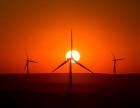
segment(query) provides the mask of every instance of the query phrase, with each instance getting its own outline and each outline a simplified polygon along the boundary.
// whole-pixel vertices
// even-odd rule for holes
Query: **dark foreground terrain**
[[[5,108],[6,106],[15,108],[15,107],[22,108],[20,107],[29,108],[36,108],[34,107],[43,108],[129,108],[127,107],[136,108],[140,108],[140,75],[118,75],[117,80],[113,80],[113,75],[101,74],[97,74],[93,75],[89,74],[73,74],[73,92],[71,97],[69,93],[68,92],[68,74],[33,74],[29,75],[19,74],[16,74],[12,75],[0,75],[0,108]]]

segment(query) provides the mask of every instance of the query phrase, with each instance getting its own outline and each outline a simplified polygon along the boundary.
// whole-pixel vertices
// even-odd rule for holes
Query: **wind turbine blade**
[[[124,60],[124,58],[119,58],[121,59],[115,59],[118,60]]]
[[[39,63],[31,60],[30,60],[28,61],[30,62],[35,63]]]
[[[70,60],[67,60],[65,61],[52,71],[53,72],[55,72],[57,70],[69,61]]]
[[[113,58],[114,61],[116,58],[113,52],[111,50],[111,54]]]
[[[29,60],[28,54],[26,48],[25,50],[25,54],[27,59]]]
[[[82,67],[88,71],[93,74],[93,72],[89,69],[80,63],[73,59],[75,63]]]
[[[71,31],[71,58],[73,58],[72,52],[73,48],[73,37],[72,28]]]

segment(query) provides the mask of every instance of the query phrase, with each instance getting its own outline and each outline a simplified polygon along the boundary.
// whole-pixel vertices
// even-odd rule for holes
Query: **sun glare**
[[[74,60],[79,61],[80,59],[80,53],[78,51],[74,50],[72,50],[72,56]],[[72,58],[71,57],[71,50],[67,52],[66,55],[66,59]],[[72,59],[72,63],[76,63],[73,61]]]

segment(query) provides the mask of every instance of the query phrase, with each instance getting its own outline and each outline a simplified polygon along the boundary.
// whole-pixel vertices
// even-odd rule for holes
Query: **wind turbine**
[[[72,52],[73,50],[73,38],[72,29],[71,32],[71,49],[70,47],[71,51],[71,57],[66,60],[62,63],[56,68],[51,72],[54,72],[60,68],[61,67],[68,62],[69,62],[69,92],[71,95],[72,91],[72,61],[73,61],[80,66],[88,71],[93,74],[93,72],[85,66],[74,59],[73,56]]]
[[[28,55],[26,51],[26,58],[25,62],[26,62],[25,66],[24,71],[26,71],[27,74],[30,74],[29,68],[29,64],[32,63],[38,63],[38,62],[31,60]]]
[[[116,69],[116,65],[118,61],[124,60],[124,58],[116,58],[116,56],[112,54],[113,58],[113,60],[112,60],[114,64],[114,68],[113,66],[114,72],[114,78],[116,81],[116,74],[117,76]]]

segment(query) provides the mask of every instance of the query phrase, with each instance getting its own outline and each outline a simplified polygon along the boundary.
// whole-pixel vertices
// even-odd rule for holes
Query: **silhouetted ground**
[[[73,93],[71,97],[68,93],[68,74],[35,74],[29,75],[19,74],[15,74],[13,75],[0,75],[0,106],[10,106],[14,108],[17,107],[32,108],[36,107],[41,108],[91,108],[125,108],[129,107],[134,108],[140,108],[140,75],[118,75],[117,80],[113,80],[113,75],[103,74],[97,74],[93,75],[89,74],[73,74]],[[3,108],[5,107],[0,107]]]

